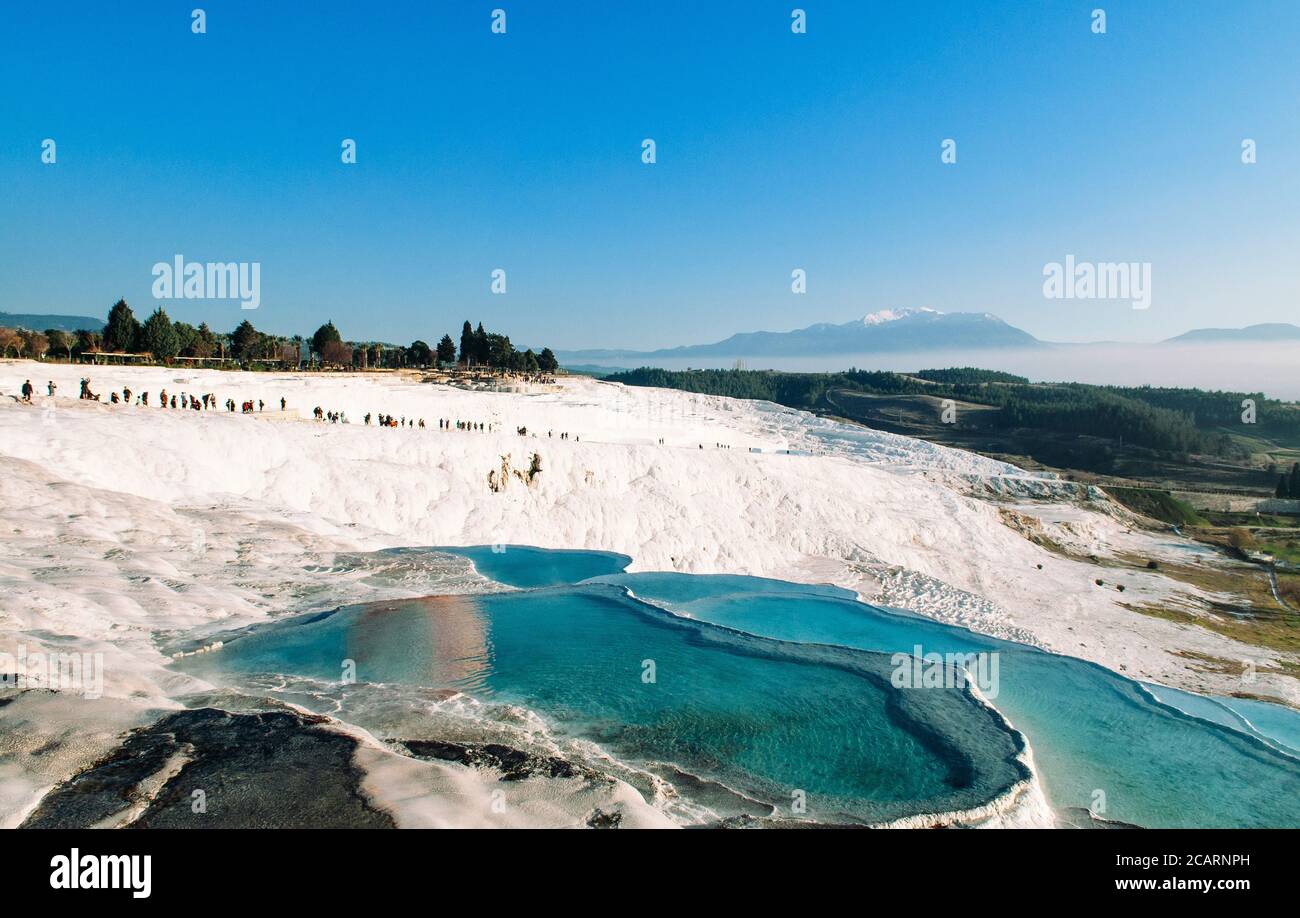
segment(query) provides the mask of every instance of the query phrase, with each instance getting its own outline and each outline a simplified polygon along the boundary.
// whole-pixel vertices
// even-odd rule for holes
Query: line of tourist
[[[169,394],[165,388],[158,393],[157,404],[162,408],[182,410],[216,410],[219,405],[215,394],[190,395],[186,392]],[[409,418],[380,413],[375,416],[368,412],[364,417],[365,425],[370,426],[374,421],[379,427],[426,429],[425,418]],[[438,428],[445,431],[495,432],[501,426],[496,423],[447,418],[438,418]],[[116,389],[109,393],[109,403],[132,405],[150,407],[150,392],[133,393],[127,386],[119,393]],[[230,413],[254,414],[265,410],[266,404],[262,399],[248,399],[238,402],[228,397],[222,406]],[[346,412],[328,410],[316,405],[312,415],[317,421],[348,424]],[[80,381],[79,399],[101,401],[101,395],[92,391],[90,379],[84,376]],[[34,390],[29,379],[22,386],[22,399],[30,403]],[[580,441],[580,437],[566,431],[558,433],[558,439]],[[58,385],[51,379],[47,384],[48,396],[55,397]],[[525,437],[529,435],[526,426],[516,427],[516,434]],[[287,400],[283,397],[279,398],[281,412],[287,411]],[[557,437],[555,430],[547,430],[547,438]]]
[[[184,392],[169,394],[165,388],[160,390],[153,404],[164,409],[210,411],[219,409],[217,395],[211,393],[191,394]],[[135,392],[128,387],[123,387],[120,391],[115,389],[108,393],[108,403],[148,407],[152,405],[149,391]],[[233,399],[227,398],[222,406],[230,413],[238,411],[247,414],[264,411],[267,403],[261,399],[248,399],[239,404]],[[102,394],[93,391],[89,377],[81,377],[80,382],[79,399],[99,402],[103,401]],[[27,379],[22,388],[22,399],[30,403],[34,391],[31,382]],[[56,397],[58,385],[50,379],[47,383],[47,393],[50,398]],[[281,396],[280,409],[283,413],[287,408],[287,400]]]

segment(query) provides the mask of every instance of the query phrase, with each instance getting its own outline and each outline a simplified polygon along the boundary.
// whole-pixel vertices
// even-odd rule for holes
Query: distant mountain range
[[[736,334],[718,342],[646,351],[607,349],[556,351],[566,365],[596,364],[602,361],[613,361],[709,358],[820,357],[834,355],[1038,348],[1053,346],[989,313],[947,313],[928,308],[906,308],[876,311],[859,320],[841,324],[819,323],[789,332],[762,331]],[[1300,327],[1284,323],[1271,323],[1240,329],[1197,329],[1160,343],[1202,343],[1255,341],[1300,340]]]
[[[646,352],[611,350],[591,350],[564,352],[563,356],[575,361],[638,357],[679,359],[694,357],[742,356],[747,357],[783,357],[840,354],[878,353],[931,350],[956,347],[981,349],[1043,346],[1038,339],[988,313],[946,313],[927,308],[876,311],[860,320],[841,324],[819,323],[789,332],[762,331],[736,334],[716,343],[684,346]]]
[[[106,319],[86,316],[42,314],[13,314],[0,311],[0,327],[21,328],[42,332],[51,329],[73,332],[82,329],[98,331],[102,329]]]
[[[1300,340],[1300,327],[1286,323],[1265,323],[1248,326],[1240,329],[1220,328],[1195,329],[1178,336],[1168,339],[1164,343],[1201,343],[1253,341],[1268,342],[1283,340]]]

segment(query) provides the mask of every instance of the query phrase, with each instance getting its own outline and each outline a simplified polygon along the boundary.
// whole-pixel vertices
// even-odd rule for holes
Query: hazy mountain
[[[12,314],[0,311],[0,327],[21,328],[42,332],[48,329],[56,329],[71,332],[83,329],[95,331],[101,331],[105,323],[104,317],[96,318],[86,316],[41,314]]]
[[[737,334],[716,343],[684,346],[647,352],[611,350],[568,351],[563,356],[570,361],[592,361],[615,358],[757,357],[822,356],[832,354],[859,354],[951,349],[978,349],[1036,347],[1043,344],[1031,335],[1006,323],[989,313],[945,313],[927,308],[877,311],[859,320],[841,324],[821,323],[788,332],[761,331]]]
[[[1252,341],[1269,342],[1289,340],[1300,340],[1300,327],[1287,323],[1263,323],[1237,329],[1227,328],[1215,328],[1195,329],[1166,340],[1161,343],[1202,343],[1245,342]]]

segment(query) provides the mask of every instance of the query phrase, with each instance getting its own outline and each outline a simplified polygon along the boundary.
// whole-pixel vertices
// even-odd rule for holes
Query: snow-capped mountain
[[[648,352],[622,351],[578,351],[561,355],[569,361],[635,357],[677,358],[704,357],[802,357],[835,354],[862,354],[895,352],[1034,347],[1042,344],[1036,338],[989,313],[947,313],[929,308],[897,308],[872,312],[861,319],[841,324],[819,323],[788,332],[761,331],[737,334],[711,344],[691,345]]]
[[[876,326],[922,314],[943,315],[940,311],[927,307],[916,308],[886,309],[871,313],[865,316],[861,322],[865,325]]]

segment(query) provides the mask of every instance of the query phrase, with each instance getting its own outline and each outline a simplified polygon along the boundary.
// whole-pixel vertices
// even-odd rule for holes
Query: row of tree
[[[100,333],[83,330],[76,332],[77,341],[70,348],[70,356],[82,352],[148,354],[158,361],[166,362],[178,357],[198,359],[233,359],[243,363],[265,362],[296,363],[302,360],[303,337],[270,335],[259,331],[246,319],[230,333],[216,333],[203,322],[196,326],[180,321],[173,321],[160,306],[141,323],[125,300],[119,300],[110,309],[105,326]]]
[[[32,356],[39,357],[52,350],[63,352],[67,343],[65,333],[58,330],[44,333],[27,329],[19,328],[0,327],[0,357],[9,357],[11,353],[14,357]]]
[[[40,331],[0,328],[0,356],[27,356],[40,359],[48,354],[74,359],[86,354],[147,354],[164,363],[179,357],[193,359],[232,359],[245,365],[270,364],[289,366],[313,365],[387,368],[449,366],[459,363],[522,372],[555,372],[559,365],[551,349],[516,351],[507,336],[486,332],[481,322],[475,330],[465,321],[459,355],[451,335],[445,334],[434,348],[419,339],[406,346],[375,342],[346,342],[331,319],[308,338],[300,335],[282,336],[261,333],[246,319],[230,333],[215,333],[204,322],[196,326],[172,319],[159,307],[141,323],[124,299],[112,305],[103,329],[72,332],[55,329]]]
[[[481,321],[475,329],[468,320],[463,323],[460,340],[459,355],[455,358],[459,363],[469,366],[483,366],[520,372],[549,373],[558,369],[558,362],[549,346],[536,355],[531,349],[520,352],[515,349],[508,336],[485,331]],[[454,354],[451,336],[444,336],[438,347],[439,362],[448,362],[443,356]]]

